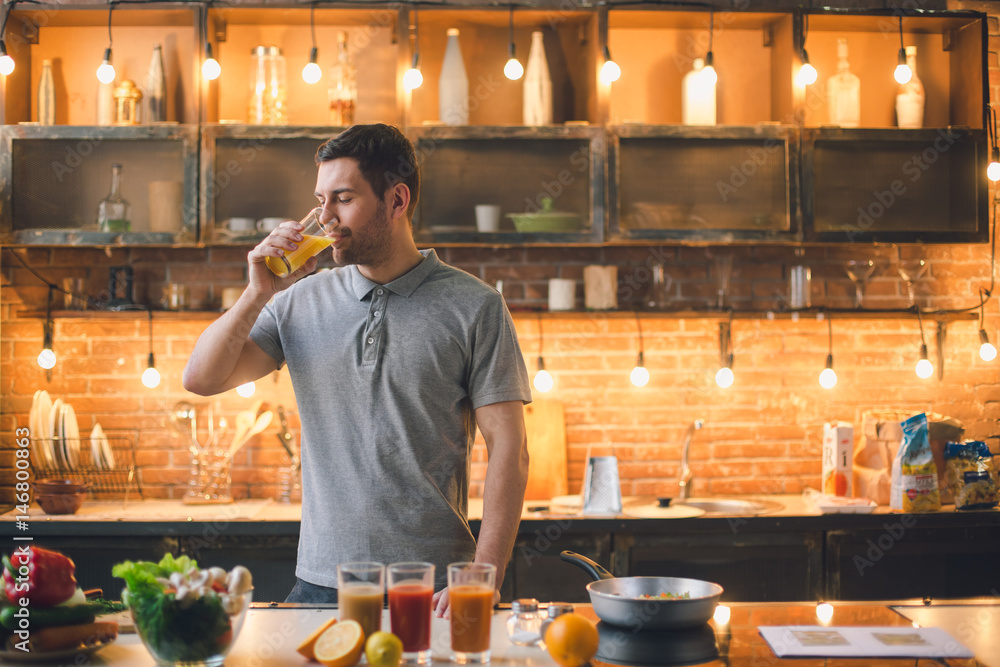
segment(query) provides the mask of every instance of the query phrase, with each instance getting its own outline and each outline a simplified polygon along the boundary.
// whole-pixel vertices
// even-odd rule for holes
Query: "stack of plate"
[[[113,453],[109,443],[108,439],[99,423],[95,423],[90,435],[91,454],[93,459],[94,465],[97,470],[110,470],[114,469],[115,463]]]
[[[72,471],[80,468],[81,460],[82,440],[80,436],[79,426],[73,406],[59,397],[53,401],[46,390],[38,390],[34,395],[29,417],[30,438],[33,458],[36,464],[45,469]],[[93,465],[97,470],[114,468],[114,459],[110,445],[99,424],[95,424],[90,440]]]

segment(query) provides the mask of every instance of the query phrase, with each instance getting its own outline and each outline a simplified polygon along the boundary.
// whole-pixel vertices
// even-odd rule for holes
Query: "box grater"
[[[586,469],[583,488],[584,490],[583,509],[584,514],[616,514],[621,512],[622,508],[621,491],[617,458],[613,456],[602,456],[600,457],[589,457]]]

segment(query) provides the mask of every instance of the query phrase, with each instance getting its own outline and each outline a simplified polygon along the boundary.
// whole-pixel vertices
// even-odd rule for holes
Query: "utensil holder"
[[[299,503],[302,499],[301,472],[299,468],[294,466],[280,466],[277,471],[277,478],[276,483],[277,487],[276,500],[283,503]]]
[[[617,458],[613,456],[603,456],[601,457],[589,457],[585,473],[584,486],[583,512],[594,514],[616,514],[622,511],[621,491]]]
[[[227,448],[211,448],[202,450],[192,457],[189,480],[186,493],[183,498],[183,504],[219,504],[232,502],[231,487],[231,457],[229,457]]]

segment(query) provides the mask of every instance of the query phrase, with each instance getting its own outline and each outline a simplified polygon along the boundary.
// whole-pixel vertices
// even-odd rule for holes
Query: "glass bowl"
[[[222,665],[227,654],[239,636],[252,596],[252,590],[237,596],[235,613],[230,614],[225,611],[220,596],[208,596],[197,599],[186,606],[173,599],[161,598],[163,604],[153,604],[137,610],[130,599],[129,606],[135,627],[144,645],[161,667],[180,665],[197,665],[207,667],[218,667]]]

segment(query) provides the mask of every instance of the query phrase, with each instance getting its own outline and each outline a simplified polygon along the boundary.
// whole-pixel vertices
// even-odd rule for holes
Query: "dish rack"
[[[137,440],[137,431],[104,431],[112,452],[113,466],[106,466],[103,460],[95,460],[90,438],[31,438],[31,461],[35,479],[71,479],[75,481],[90,483],[89,492],[92,499],[112,499],[123,498],[127,500],[133,491],[143,498],[142,485],[135,465],[135,444]],[[46,447],[49,453],[54,453],[54,462],[48,461],[40,452],[39,447]],[[75,449],[76,461],[70,461],[66,452]]]

